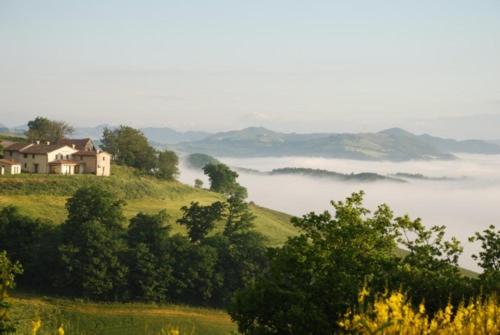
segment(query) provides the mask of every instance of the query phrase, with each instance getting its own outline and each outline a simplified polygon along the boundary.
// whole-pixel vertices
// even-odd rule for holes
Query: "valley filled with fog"
[[[446,180],[407,179],[408,183],[397,183],[385,181],[367,182],[338,181],[333,179],[298,175],[264,175],[239,171],[239,183],[248,189],[249,199],[263,206],[299,216],[311,211],[320,211],[331,209],[330,200],[342,200],[354,191],[365,190],[365,205],[373,211],[379,203],[387,203],[397,215],[409,214],[411,218],[420,217],[425,225],[447,225],[448,236],[454,236],[463,242],[464,252],[460,261],[461,266],[478,270],[470,256],[478,250],[477,245],[471,245],[466,239],[475,232],[482,230],[492,224],[498,226],[500,222],[500,155],[458,155],[459,159],[446,161],[428,161],[384,162],[298,157],[254,158],[220,158],[219,160],[233,168],[243,168],[257,170],[264,172],[279,168],[290,167],[320,169],[344,173],[372,172],[384,175],[392,175],[398,173],[420,174],[430,178],[448,177]],[[181,164],[180,181],[192,185],[195,178],[200,178],[208,188],[208,181],[201,171],[193,169]]]

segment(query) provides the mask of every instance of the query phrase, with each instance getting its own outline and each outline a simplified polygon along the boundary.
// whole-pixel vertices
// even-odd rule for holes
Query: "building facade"
[[[90,139],[63,139],[55,144],[38,142],[29,144],[27,143],[11,143],[4,148],[4,158],[19,164],[22,172],[27,173],[56,174],[65,174],[69,175],[78,174],[93,174],[99,176],[109,176],[111,167],[111,155],[103,151],[97,149]]]

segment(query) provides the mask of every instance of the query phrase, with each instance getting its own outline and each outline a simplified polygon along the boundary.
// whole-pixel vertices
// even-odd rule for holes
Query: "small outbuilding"
[[[0,175],[9,174],[20,174],[21,172],[21,165],[19,162],[12,160],[4,159],[0,159]]]

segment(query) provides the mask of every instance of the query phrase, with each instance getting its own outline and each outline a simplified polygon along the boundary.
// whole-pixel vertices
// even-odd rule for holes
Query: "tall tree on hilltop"
[[[70,125],[65,122],[61,121],[56,121],[43,117],[38,117],[28,122],[28,129],[25,134],[30,142],[39,141],[55,143],[66,136],[70,135],[74,132],[74,128]]]
[[[113,158],[116,163],[133,167],[144,171],[150,174],[157,166],[157,159],[155,150],[149,143],[147,139],[141,131],[127,126],[120,126],[119,128],[112,130],[105,128],[103,132],[102,140],[101,141],[103,150],[105,150],[112,154]]]
[[[216,164],[208,164],[203,167],[203,170],[206,175],[208,175],[210,182],[210,190],[220,193],[226,194],[230,194],[240,187],[236,180],[238,176],[236,172],[231,170],[227,165],[220,163]]]
[[[162,179],[171,180],[175,180],[179,173],[178,164],[179,160],[177,155],[174,151],[165,150],[158,153],[158,164],[157,169],[156,176]]]

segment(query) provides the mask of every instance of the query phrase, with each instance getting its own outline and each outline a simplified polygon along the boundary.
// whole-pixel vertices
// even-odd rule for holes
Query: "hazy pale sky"
[[[53,1],[0,0],[0,123],[15,125],[23,123],[37,115],[66,120],[78,126],[86,125],[127,123],[136,126],[168,126],[180,129],[218,130],[256,125],[291,131],[359,131],[399,125],[411,128],[414,124],[440,118],[500,114],[500,0],[360,1],[235,1],[146,1],[67,0]]]

